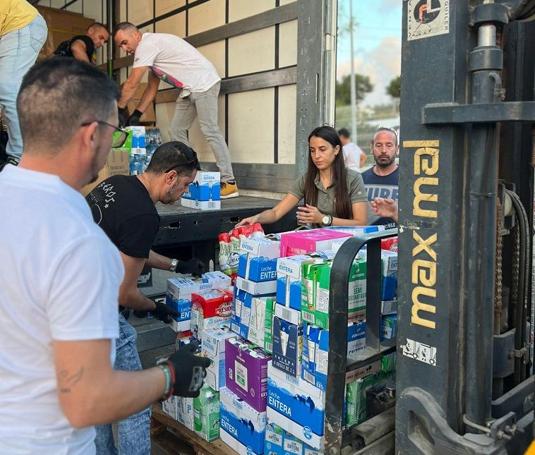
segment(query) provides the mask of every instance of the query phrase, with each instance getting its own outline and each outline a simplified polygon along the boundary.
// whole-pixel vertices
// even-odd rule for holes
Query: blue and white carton
[[[326,390],[327,382],[328,364],[329,344],[329,330],[324,329],[305,323],[303,333],[302,377],[306,381],[318,388],[322,390]],[[365,347],[366,322],[349,322],[347,331],[348,341],[347,356],[351,357],[357,352]]]
[[[323,443],[325,408],[325,392],[298,377],[291,376],[277,369],[269,361],[268,366],[268,385],[267,416],[269,421],[281,427],[315,449],[319,450],[323,449]]]
[[[264,454],[264,446],[265,432],[267,423],[266,412],[258,412],[226,388],[221,388],[220,393],[221,406],[220,421],[221,428],[220,433],[221,439],[230,447],[241,455],[249,455],[253,454],[260,455]]]
[[[301,358],[303,343],[302,332],[303,334],[302,325],[289,322],[274,316],[272,326],[273,334],[273,342],[272,363],[273,367],[282,371],[294,377],[301,375]]]
[[[276,280],[257,282],[243,278],[239,276],[236,279],[236,288],[246,292],[254,296],[262,296],[271,295],[276,293]]]
[[[212,210],[221,208],[220,186],[220,173],[218,172],[198,171],[195,180],[189,185],[188,190],[181,198],[181,206],[192,208],[203,210]]]
[[[202,339],[201,350],[202,355],[212,360],[212,364],[206,369],[205,383],[214,390],[218,391],[225,386],[225,339],[235,337],[235,334],[227,328],[220,328],[218,329],[210,329],[205,331]]]
[[[381,297],[381,301],[389,301],[397,299],[397,281],[398,259],[398,253],[386,250],[381,250],[382,270]]]
[[[299,255],[280,258],[277,263],[277,303],[289,308],[300,311],[301,309],[301,290],[302,264],[308,262],[314,262],[314,257],[309,255]]]
[[[240,254],[238,266],[238,276],[256,282],[274,281],[276,278],[277,259],[271,259],[262,256],[258,257],[249,257],[245,254]]]

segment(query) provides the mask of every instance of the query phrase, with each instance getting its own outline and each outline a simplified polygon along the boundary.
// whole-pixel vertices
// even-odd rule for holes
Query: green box
[[[196,433],[204,439],[209,442],[219,438],[220,418],[220,405],[219,392],[213,390],[209,386],[205,385],[201,390],[199,396],[193,400],[194,422],[194,428]]]
[[[304,263],[302,266],[301,299],[301,309],[303,321],[313,324],[316,324],[315,316],[316,300],[316,292],[318,268],[324,265],[324,263]]]

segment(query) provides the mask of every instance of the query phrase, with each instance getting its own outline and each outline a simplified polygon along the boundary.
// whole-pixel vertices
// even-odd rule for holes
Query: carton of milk
[[[262,455],[264,452],[264,444],[266,425],[267,425],[266,412],[259,412],[250,406],[227,388],[220,389],[221,406],[220,411],[220,437],[225,443],[240,455]]]
[[[326,390],[329,353],[329,330],[324,329],[307,324],[305,324],[303,331],[302,378],[306,381],[322,390]],[[365,347],[366,322],[349,322],[347,332],[347,357],[354,356],[357,352]]]
[[[205,383],[214,390],[218,391],[225,386],[225,341],[226,339],[235,337],[236,335],[227,328],[219,328],[215,329],[205,330],[201,346],[201,354],[206,357],[212,360],[212,364],[206,369],[206,374]]]
[[[276,280],[276,269],[277,259],[280,253],[280,242],[272,240],[268,238],[257,238],[243,238],[240,242],[240,254],[238,268],[238,276],[246,280],[254,282],[269,282]]]
[[[270,362],[268,368],[268,391],[267,414],[269,422],[276,424],[315,449],[322,450],[323,444],[325,405],[325,392],[310,384],[299,377],[294,377],[274,368]]]
[[[230,338],[225,340],[226,387],[232,392],[242,399],[259,412],[265,411],[266,407],[267,385],[267,363],[271,358],[263,350],[244,340],[235,338]]]
[[[221,290],[211,289],[192,293],[191,330],[195,339],[202,340],[205,330],[219,328],[230,322],[232,309],[233,293],[227,290]]]
[[[384,301],[395,300],[397,297],[397,281],[398,259],[397,252],[385,250],[381,250],[382,272],[381,295],[381,300]]]
[[[220,173],[216,172],[198,171],[195,179],[189,186],[187,192],[181,197],[181,204],[186,207],[204,210],[212,210],[221,208],[220,186]]]
[[[270,353],[273,351],[273,339],[272,335],[273,331],[273,317],[275,306],[275,299],[272,295],[267,297],[251,297],[251,305],[246,333],[247,332],[246,339]],[[247,323],[242,319],[242,325]]]

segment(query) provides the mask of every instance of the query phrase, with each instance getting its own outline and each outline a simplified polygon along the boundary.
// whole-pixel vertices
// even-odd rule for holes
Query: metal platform
[[[161,219],[159,232],[154,243],[154,247],[177,245],[192,242],[207,241],[216,241],[219,233],[229,231],[242,219],[257,214],[262,211],[271,208],[277,204],[279,200],[254,197],[240,196],[240,197],[221,201],[221,210],[208,210],[204,211],[183,207],[178,203],[166,205],[157,203],[157,209]],[[266,232],[278,232],[295,229],[296,225],[295,211],[292,211],[277,223],[265,226]]]

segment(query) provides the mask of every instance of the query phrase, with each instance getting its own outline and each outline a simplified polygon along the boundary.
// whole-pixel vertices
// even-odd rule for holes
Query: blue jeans
[[[0,106],[3,110],[7,123],[9,139],[7,146],[7,154],[19,160],[22,154],[23,146],[16,104],[16,100],[23,77],[34,63],[47,37],[47,25],[42,16],[38,15],[31,23],[22,28],[8,33],[0,37]]]
[[[95,443],[97,451],[97,455],[150,455],[151,450],[150,435],[150,407],[121,421],[117,424],[119,448],[115,447],[111,424],[96,426],[96,436]],[[137,335],[135,330],[126,320],[122,314],[119,314],[119,338],[116,343],[116,357],[114,367],[117,370],[130,371],[138,371],[142,369],[140,359],[137,351],[136,342]]]

